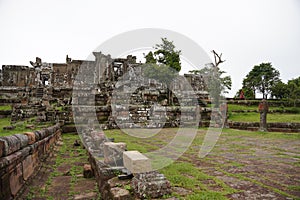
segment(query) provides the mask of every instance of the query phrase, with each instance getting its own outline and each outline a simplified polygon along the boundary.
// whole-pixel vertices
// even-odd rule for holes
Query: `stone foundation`
[[[272,132],[295,132],[299,133],[300,131],[300,123],[267,123],[267,131]],[[228,124],[229,128],[239,129],[253,131],[258,131],[260,126],[259,122],[235,122],[230,121]]]

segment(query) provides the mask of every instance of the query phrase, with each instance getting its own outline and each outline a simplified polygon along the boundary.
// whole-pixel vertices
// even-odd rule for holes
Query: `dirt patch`
[[[59,177],[54,177],[52,180],[51,187],[49,187],[49,189],[47,193],[48,195],[46,196],[54,196],[58,199],[67,199],[68,197],[68,193],[69,193],[71,177],[69,176],[57,176]]]

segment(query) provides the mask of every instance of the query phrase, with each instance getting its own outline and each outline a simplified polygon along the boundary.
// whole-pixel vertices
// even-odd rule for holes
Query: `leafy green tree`
[[[153,52],[151,51],[146,55],[144,56],[146,60],[146,63],[149,64],[156,64],[157,61],[156,60],[154,57]]]
[[[151,50],[146,56],[145,54],[146,63],[150,63],[154,64],[155,63],[159,64],[163,64],[170,67],[176,71],[179,72],[181,69],[181,65],[180,58],[181,52],[182,51],[174,49],[176,48],[172,41],[168,41],[167,38],[161,38],[162,40],[162,44],[156,44],[154,47],[156,51],[154,51],[154,54]],[[155,55],[156,57],[156,58],[154,57]]]
[[[271,92],[272,87],[280,81],[279,76],[280,75],[279,71],[272,67],[271,63],[262,63],[259,65],[255,65],[251,71],[247,74],[243,81],[243,88],[245,88],[253,90],[254,95],[256,91],[263,94],[263,98],[267,99],[268,96]]]
[[[154,79],[169,86],[174,79],[178,76],[178,73],[168,66],[163,64],[159,65],[151,63],[146,63],[142,69],[145,76],[146,77],[152,79]]]
[[[271,89],[271,96],[277,98],[275,99],[280,99],[287,98],[288,96],[288,88],[287,84],[283,83],[282,81],[278,81]]]
[[[255,96],[252,89],[244,88],[243,88],[239,90],[238,91],[235,96],[235,98],[240,98],[241,91],[243,91],[244,95],[244,98],[247,99],[254,99],[255,97]]]
[[[300,77],[299,77],[295,79],[293,79],[288,81],[287,87],[288,91],[288,98],[294,102],[294,106],[296,106],[296,102],[299,101],[300,101]]]
[[[160,38],[162,39],[162,43],[161,44],[157,44],[153,47],[155,48],[154,54],[151,50],[147,55],[144,55],[146,62],[145,66],[143,68],[143,72],[146,77],[162,82],[160,83],[164,83],[168,86],[167,89],[169,104],[170,104],[174,103],[172,102],[173,96],[172,98],[172,93],[169,88],[172,81],[179,75],[179,71],[181,70],[181,66],[180,57],[181,52],[182,51],[174,49],[176,48],[172,41],[168,41],[167,38]]]

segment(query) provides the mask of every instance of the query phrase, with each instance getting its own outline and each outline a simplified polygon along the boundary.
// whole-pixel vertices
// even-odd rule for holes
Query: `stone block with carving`
[[[126,151],[124,152],[123,153],[123,157],[124,167],[128,169],[132,174],[147,172],[152,171],[151,160],[141,153],[137,151]]]

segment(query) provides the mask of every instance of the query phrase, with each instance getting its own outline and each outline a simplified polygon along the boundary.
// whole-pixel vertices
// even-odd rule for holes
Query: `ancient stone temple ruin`
[[[142,63],[137,63],[135,56],[129,55],[125,58],[112,58],[99,52],[94,52],[95,60],[75,60],[66,55],[66,63],[48,63],[37,57],[35,61],[30,61],[30,66],[3,65],[0,74],[0,105],[12,105],[12,111],[5,113],[4,117],[11,117],[12,124],[19,121],[24,121],[36,123],[56,123],[56,125],[39,131],[29,132],[24,135],[20,134],[0,138],[0,156],[2,160],[0,171],[2,175],[0,185],[10,185],[1,191],[0,198],[5,199],[16,196],[44,156],[51,151],[50,146],[54,144],[59,140],[61,133],[78,132],[88,152],[90,165],[86,168],[93,169],[102,199],[131,199],[132,193],[113,184],[117,178],[116,173],[128,176],[134,174],[132,180],[125,180],[124,184],[130,184],[137,198],[143,199],[147,197],[152,198],[160,198],[171,193],[171,185],[165,176],[152,168],[150,159],[136,151],[127,151],[125,142],[114,143],[105,137],[103,130],[99,130],[99,124],[102,129],[117,128],[145,128],[153,130],[162,127],[207,126],[211,117],[211,110],[205,106],[208,98],[205,76],[190,74],[181,75],[171,73],[162,75],[170,75],[170,81],[159,80],[147,75],[146,70],[148,66]],[[18,162],[9,162],[15,158]],[[16,169],[8,172],[7,169]],[[122,198],[118,197],[122,192]]]
[[[144,78],[144,72],[145,64],[136,62],[136,56],[129,55],[125,58],[113,58],[109,55],[105,55],[100,52],[93,52],[96,60],[77,60],[71,59],[67,54],[65,63],[48,63],[37,57],[35,61],[30,61],[30,66],[3,65],[0,74],[0,104],[9,104],[13,105],[13,110],[11,116],[13,121],[35,118],[36,121],[55,121],[62,120],[67,124],[74,124],[72,105],[76,108],[76,105],[91,105],[96,106],[97,119],[104,128],[139,127],[159,127],[163,126],[174,127],[179,126],[182,120],[182,114],[177,106],[188,106],[189,102],[196,96],[197,103],[200,107],[201,117],[202,122],[209,120],[209,109],[205,108],[209,96],[203,75],[185,74],[184,76],[178,75],[174,78],[173,84],[168,85],[152,78]],[[82,122],[87,123],[87,116],[83,115],[85,118]],[[196,113],[189,113],[191,117]],[[185,86],[190,85],[189,89]],[[161,123],[161,119],[166,119],[162,122]]]

